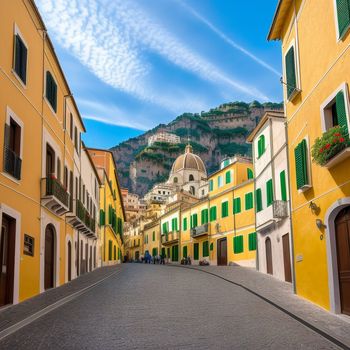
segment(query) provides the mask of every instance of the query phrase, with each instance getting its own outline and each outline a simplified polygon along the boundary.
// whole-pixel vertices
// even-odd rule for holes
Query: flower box
[[[350,157],[350,147],[348,147],[330,159],[324,166],[325,168],[329,169],[337,165],[342,162],[346,159]]]

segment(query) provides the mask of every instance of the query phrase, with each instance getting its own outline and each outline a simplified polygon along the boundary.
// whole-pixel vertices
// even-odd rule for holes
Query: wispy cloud
[[[257,63],[275,74],[280,77],[282,73],[276,70],[276,69],[260,58],[234,41],[224,33],[211,22],[198,12],[182,0],[175,0],[182,6],[187,10],[195,17],[209,28],[223,40],[232,47],[236,49],[253,60]]]

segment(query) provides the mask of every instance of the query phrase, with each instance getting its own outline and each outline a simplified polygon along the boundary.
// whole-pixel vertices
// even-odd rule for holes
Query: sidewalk
[[[184,268],[193,269],[209,273],[234,283],[258,295],[277,307],[281,309],[285,312],[308,323],[309,328],[313,327],[343,343],[350,349],[350,317],[343,315],[335,315],[299,297],[293,293],[291,284],[280,281],[273,277],[259,272],[253,269],[236,266],[200,266],[168,265],[171,266],[176,266]]]
[[[59,301],[92,285],[117,272],[121,270],[121,265],[114,265],[116,266],[111,266],[99,268],[89,273],[87,273],[59,287],[51,289],[25,301],[15,305],[10,306],[0,310],[0,332],[24,320],[28,317]]]

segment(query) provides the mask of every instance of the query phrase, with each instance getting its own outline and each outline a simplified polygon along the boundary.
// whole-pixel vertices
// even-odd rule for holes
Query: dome
[[[192,147],[191,145],[187,145],[185,151],[185,153],[181,155],[177,158],[173,164],[172,168],[171,173],[175,173],[182,170],[198,170],[196,171],[203,172],[206,176],[206,169],[204,164],[200,157],[192,153]]]

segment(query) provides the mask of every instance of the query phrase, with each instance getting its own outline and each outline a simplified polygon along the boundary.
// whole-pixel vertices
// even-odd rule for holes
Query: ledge
[[[337,165],[346,159],[350,157],[350,147],[348,147],[333,157],[324,165],[322,166],[328,169],[330,169]]]

